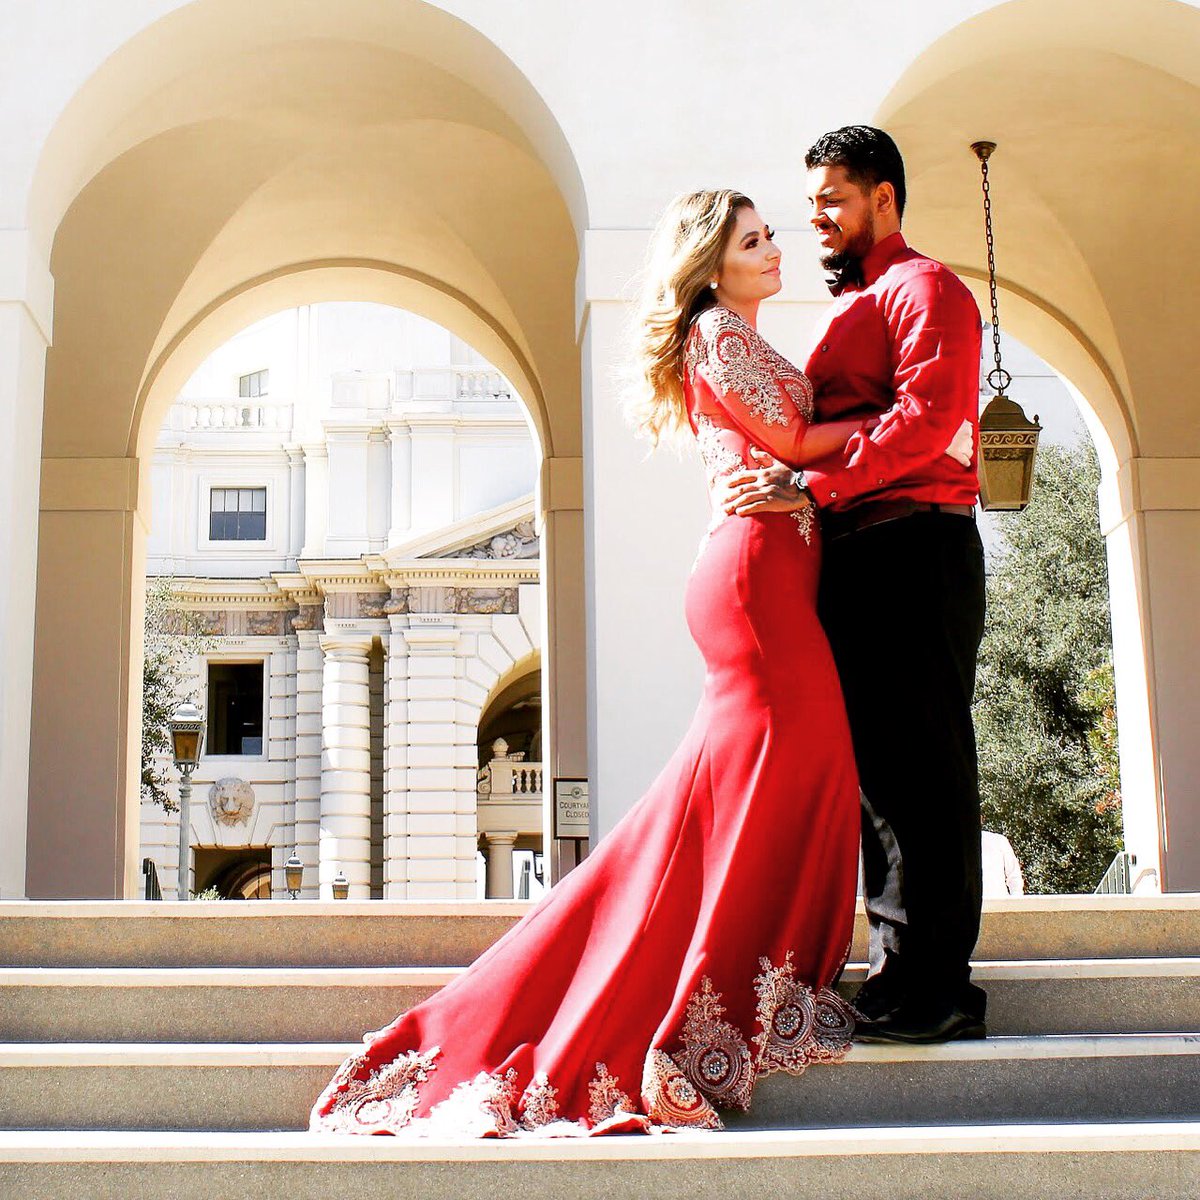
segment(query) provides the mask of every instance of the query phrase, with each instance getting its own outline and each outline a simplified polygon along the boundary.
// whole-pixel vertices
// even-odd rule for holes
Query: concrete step
[[[0,1042],[344,1042],[383,1026],[452,979],[463,969],[455,967],[131,968],[0,968]],[[989,992],[989,1025],[992,1033],[1012,1035],[1200,1031],[1200,958],[993,962],[976,964],[975,977]],[[865,976],[866,966],[852,963],[843,979],[843,991],[851,995]]]
[[[658,1200],[667,1195],[686,1195],[701,1200],[761,1200],[765,1196],[845,1197],[869,1194],[885,1200],[1122,1200],[1136,1196],[1167,1200],[1194,1200],[1200,1169],[1200,1123],[1022,1125],[1018,1126],[702,1133],[567,1140],[437,1144],[382,1137],[316,1137],[305,1134],[0,1133],[0,1195],[95,1200],[160,1200],[261,1200],[265,1195],[314,1200],[341,1195],[357,1199],[492,1200],[499,1194],[569,1196],[574,1200]]]
[[[340,902],[275,900],[254,902],[0,901],[0,965],[40,967],[137,966],[453,966],[471,962],[530,908],[529,902],[499,901],[434,903],[399,901]],[[985,961],[1200,956],[1200,894],[1161,896],[1081,896],[1031,897],[987,902],[977,956]],[[859,911],[852,958],[866,958],[865,919]]]
[[[762,1081],[751,1115],[729,1117],[731,1125],[759,1128],[824,1128],[878,1125],[1189,1119],[1200,1118],[1200,1035],[1141,1034],[1074,1037],[1000,1038],[930,1047],[856,1046],[842,1065],[812,1068],[800,1078],[778,1075]],[[10,1129],[250,1131],[304,1129],[309,1109],[339,1063],[358,1046],[343,1044],[35,1044],[0,1046],[0,1127]]]

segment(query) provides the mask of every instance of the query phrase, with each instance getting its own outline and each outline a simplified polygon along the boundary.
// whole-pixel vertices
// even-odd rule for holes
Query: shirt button
[[[830,492],[831,499],[836,499],[838,495],[838,491],[834,490]]]
[[[880,477],[877,481],[877,482],[880,486],[884,484],[884,479]]]
[[[828,352],[829,348],[829,343],[824,343],[826,344],[822,344],[820,348],[821,352]]]

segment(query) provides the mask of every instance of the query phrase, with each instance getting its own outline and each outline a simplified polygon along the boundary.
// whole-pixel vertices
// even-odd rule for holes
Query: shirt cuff
[[[843,489],[839,485],[841,472],[824,472],[805,467],[804,475],[807,488],[814,502],[818,508],[823,508],[838,500]]]

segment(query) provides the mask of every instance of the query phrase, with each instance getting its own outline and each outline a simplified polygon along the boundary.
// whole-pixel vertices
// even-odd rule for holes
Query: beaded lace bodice
[[[717,482],[751,464],[747,451],[752,444],[777,454],[781,433],[796,440],[813,416],[812,388],[806,375],[776,351],[740,315],[716,305],[696,318],[684,349],[684,380],[688,403],[714,509],[709,533],[726,517],[718,503]],[[791,514],[807,543],[812,541],[814,520],[811,508]]]

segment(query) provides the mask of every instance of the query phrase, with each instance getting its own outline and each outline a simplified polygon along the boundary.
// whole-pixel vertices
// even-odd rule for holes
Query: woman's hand
[[[726,514],[746,516],[762,512],[797,512],[811,505],[809,497],[800,492],[794,483],[792,469],[765,451],[752,445],[748,453],[758,465],[758,469],[747,469],[718,480],[715,501]]]

